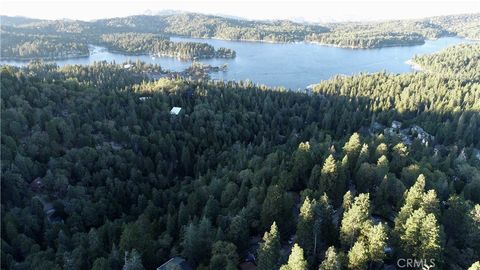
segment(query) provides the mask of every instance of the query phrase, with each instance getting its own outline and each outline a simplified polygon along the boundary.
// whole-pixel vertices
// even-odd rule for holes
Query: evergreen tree
[[[181,226],[186,226],[188,223],[189,219],[189,215],[187,207],[186,208],[183,202],[179,204],[181,205],[180,206],[178,212],[178,225]],[[207,211],[207,213],[205,213],[205,216],[209,217],[209,215],[206,215],[211,213]]]
[[[307,262],[304,257],[304,254],[303,250],[296,242],[292,248],[287,264],[282,265],[279,270],[307,270]]]
[[[246,216],[246,211],[244,208],[238,215],[233,218],[228,231],[228,239],[233,243],[240,249],[238,250],[243,250],[247,248],[248,246],[249,234],[250,236],[248,222]]]
[[[125,262],[123,267],[122,270],[144,270],[145,268],[143,267],[140,255],[136,250],[132,250],[132,253],[126,252],[125,257]]]
[[[359,155],[362,148],[362,145],[360,139],[360,135],[357,133],[353,133],[350,137],[348,141],[344,146],[343,148],[344,154],[348,156],[348,166],[350,171],[353,172]]]
[[[212,229],[210,221],[204,217],[198,225],[191,223],[186,227],[184,235],[182,244],[183,248],[183,256],[187,258],[192,264],[198,264],[208,258],[210,254],[213,236],[214,232]]]
[[[202,248],[199,240],[196,235],[197,233],[197,228],[195,224],[191,223],[185,229],[182,245],[183,247],[183,256],[189,261],[193,263],[194,263],[200,260],[202,258],[198,254]]]
[[[203,217],[198,225],[198,231],[197,236],[200,242],[200,244],[205,253],[210,253],[214,231],[213,231],[211,223],[207,218]]]
[[[439,200],[435,191],[436,190],[428,190],[424,195],[422,199],[421,207],[426,213],[430,213],[434,214],[437,219],[440,215],[440,207],[439,209],[440,204]]]
[[[467,269],[470,270],[480,270],[480,261],[478,261],[474,263]]]
[[[363,241],[356,241],[348,253],[348,268],[354,270],[363,270],[367,269],[368,259],[369,261],[368,254],[368,250]]]
[[[373,187],[377,186],[377,173],[376,168],[374,165],[367,163],[362,163],[356,172],[356,176],[355,181],[358,192],[367,193],[369,193],[372,188]]]
[[[424,175],[419,175],[414,185],[404,193],[404,204],[400,210],[399,214],[395,220],[395,231],[398,233],[403,231],[403,227],[405,223],[408,218],[416,209],[420,208],[423,200],[425,184],[425,179]]]
[[[366,244],[368,252],[369,261],[377,263],[382,262],[385,257],[385,252],[384,250],[386,246],[387,234],[384,226],[380,222],[380,224],[373,226],[368,230],[367,237],[367,242]]]
[[[397,236],[403,235],[405,232],[405,228],[407,220],[416,210],[421,209],[428,214],[432,213],[435,217],[439,212],[439,205],[438,200],[434,191],[433,190],[426,193],[424,192],[426,179],[423,174],[418,176],[416,183],[409,189],[405,193],[405,202],[400,211],[395,221],[395,232]]]
[[[149,219],[143,214],[134,222],[125,225],[120,238],[120,254],[135,249],[142,257],[143,262],[146,267],[150,267],[155,264],[155,256],[154,252],[155,246],[155,241],[153,241],[151,223]]]
[[[359,237],[361,232],[367,225],[371,223],[370,218],[370,205],[369,194],[359,194],[355,199],[353,205],[345,213],[342,220],[340,230],[340,239],[343,247],[347,249],[353,245],[358,237]]]
[[[375,152],[375,157],[376,159],[380,159],[381,156],[388,156],[388,146],[384,143],[382,142],[376,147]]]
[[[459,247],[463,247],[467,239],[468,235],[469,220],[470,208],[466,201],[461,197],[457,195],[452,195],[447,202],[448,207],[445,211],[442,218],[442,223],[444,227],[446,235],[448,235],[451,241],[455,241]]]
[[[356,172],[362,163],[368,163],[369,159],[369,155],[370,155],[369,151],[368,144],[365,143],[363,144],[358,157],[357,159],[356,166]]]
[[[292,187],[295,189],[299,189],[307,184],[310,177],[310,175],[313,165],[310,147],[309,141],[306,142],[301,142],[299,145],[297,150],[294,155],[293,165],[292,172],[292,177],[293,183],[286,188]]]
[[[313,255],[317,256],[319,252],[325,248],[324,244],[329,245],[337,244],[338,240],[338,230],[333,220],[334,215],[334,211],[329,199],[327,195],[323,194],[320,198],[316,204],[315,211],[315,219],[313,231],[314,237],[314,250]]]
[[[270,231],[265,233],[263,237],[263,243],[260,244],[258,252],[258,258],[257,269],[262,270],[266,270],[275,269],[278,263],[280,248],[280,237],[276,223],[274,222],[270,228]]]
[[[423,259],[428,261],[435,260],[436,264],[440,264],[441,260],[440,228],[436,218],[435,218],[434,214],[428,214],[421,208],[414,211],[410,217],[407,220],[404,233],[400,235],[401,245],[401,251],[403,255],[409,258]]]
[[[345,212],[349,210],[353,203],[353,198],[352,194],[350,190],[349,190],[344,194],[343,199],[342,208],[344,212]]]
[[[314,243],[315,239],[314,238],[315,212],[315,204],[316,204],[315,200],[311,201],[307,196],[300,209],[299,219],[297,225],[297,229],[296,234],[299,245],[303,247],[304,250],[307,255],[307,258],[313,255]]]
[[[320,194],[326,193],[332,201],[334,205],[340,205],[341,201],[341,196],[345,191],[346,186],[340,177],[339,169],[337,163],[332,155],[329,155],[325,161],[321,171],[320,184]]]
[[[325,253],[325,257],[319,268],[319,270],[342,270],[344,269],[342,259],[333,246],[330,246]]]
[[[239,258],[236,250],[236,246],[233,243],[221,241],[218,241],[213,244],[212,249],[212,255],[210,261],[210,270],[233,270],[237,269],[237,266]]]
[[[282,235],[287,235],[291,232],[292,226],[292,210],[293,203],[290,197],[277,185],[269,186],[262,208],[260,216],[263,227],[268,228],[273,222],[277,222],[279,228]]]
[[[405,187],[401,181],[392,174],[387,174],[383,179],[377,189],[375,196],[375,208],[381,213],[385,216],[392,215],[392,209],[400,209],[401,205],[405,191]]]
[[[349,167],[349,159],[348,155],[344,155],[344,156],[341,161],[340,166],[340,176],[343,182],[348,186],[351,184],[351,178],[350,180],[351,175],[351,171]]]
[[[316,164],[312,169],[310,176],[308,187],[313,190],[316,190],[320,188],[321,180],[321,173],[322,167],[320,164]]]
[[[390,170],[395,173],[399,173],[402,169],[403,168],[407,166],[408,162],[408,153],[409,155],[408,149],[406,145],[402,143],[399,143],[393,147],[392,155],[392,159],[390,165]]]
[[[106,270],[110,269],[107,258],[101,257],[95,260],[92,267],[92,270]]]
[[[212,196],[210,196],[205,206],[204,211],[204,216],[205,216],[210,219],[212,223],[214,223],[220,211],[220,206],[218,201]]]
[[[472,249],[472,250],[476,250],[476,256],[480,256],[480,205],[476,204],[470,212],[469,215],[468,229],[467,240],[466,245]]]
[[[389,163],[388,158],[384,155],[383,155],[378,159],[377,164],[377,170],[378,176],[377,174],[378,179],[383,179],[386,174],[388,173],[389,169]]]

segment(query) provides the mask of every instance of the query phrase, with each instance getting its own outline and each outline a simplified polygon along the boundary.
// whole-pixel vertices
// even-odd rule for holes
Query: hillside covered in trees
[[[26,60],[39,59],[48,60],[63,59],[77,57],[85,57],[89,55],[88,45],[91,44],[104,46],[110,49],[124,53],[131,54],[151,54],[185,59],[210,58],[234,58],[236,55],[235,51],[225,48],[215,48],[207,43],[193,42],[176,42],[170,41],[168,37],[149,33],[116,32],[105,34],[97,34],[82,28],[87,27],[83,21],[77,23],[57,21],[52,24],[47,24],[43,21],[36,24],[17,27],[9,25],[5,26],[2,25],[0,43],[2,60]],[[14,22],[17,20],[10,20]]]
[[[478,81],[427,73],[395,75],[380,73],[334,78],[316,85],[310,94],[263,87],[243,82],[190,81],[179,78],[154,80],[145,75],[161,68],[139,63],[127,70],[120,65],[102,63],[92,66],[59,66],[36,63],[21,69],[9,66],[1,67],[2,133],[1,220],[2,224],[1,269],[154,269],[174,256],[182,256],[195,269],[233,269],[254,253],[258,270],[357,269],[375,269],[396,264],[398,258],[411,258],[435,264],[438,269],[467,269],[480,259],[480,101],[480,85]],[[182,114],[171,114],[172,107],[181,107]],[[475,66],[465,65],[465,75]]]
[[[134,45],[118,39],[125,33],[136,33],[135,41],[141,40],[148,44],[148,51],[155,51],[153,47],[166,55],[187,56],[199,50],[203,52],[209,45],[203,43],[193,44],[180,44],[162,40],[152,39],[151,34],[164,37],[178,36],[200,38],[212,38],[230,40],[240,40],[274,42],[292,42],[303,41],[335,46],[353,48],[376,48],[396,46],[406,46],[423,44],[425,40],[449,36],[458,36],[474,39],[480,39],[480,14],[474,14],[443,16],[416,20],[406,20],[363,23],[357,22],[324,24],[298,23],[287,21],[254,21],[191,13],[179,13],[179,14],[155,16],[141,15],[119,18],[103,19],[89,22],[83,21],[57,20],[38,20],[3,16],[2,32],[25,36],[42,35],[43,40],[51,36],[75,36],[77,42],[94,44],[103,42],[106,34],[110,41],[114,36],[117,41],[109,45],[127,52],[135,51],[142,46],[132,47],[126,45]],[[35,44],[6,42],[6,51],[2,50],[2,57],[19,57],[18,53],[12,54],[19,46],[35,48]],[[216,53],[208,54],[212,57],[230,57],[234,56],[233,52],[219,47]],[[55,41],[50,37],[50,43]]]
[[[463,44],[451,47],[448,48],[436,54],[416,56],[412,59],[413,63],[419,65],[424,71],[434,73],[441,74],[447,76],[458,76],[467,81],[480,81],[480,43],[475,43],[473,44]]]
[[[427,21],[435,25],[438,25],[444,29],[448,31],[467,38],[476,40],[480,40],[480,29],[478,26],[480,22],[479,14],[464,14],[466,15],[446,16],[440,16],[429,18]]]
[[[471,39],[480,39],[480,14],[472,14],[470,15],[457,15],[427,18],[422,20],[400,20],[369,23],[338,23],[328,25],[330,31],[323,33],[312,33],[306,37],[306,41],[316,42],[327,45],[333,45],[341,47],[356,48],[376,48],[398,46],[405,46],[423,44],[426,39],[434,39],[447,36],[459,36]]]
[[[84,57],[89,55],[88,44],[85,42],[80,42],[71,38],[63,36],[28,35],[11,33],[2,31],[0,34],[1,35],[0,44],[0,53],[2,60],[7,59],[27,60],[32,59],[37,59],[41,58],[50,60],[55,59],[79,57]]]

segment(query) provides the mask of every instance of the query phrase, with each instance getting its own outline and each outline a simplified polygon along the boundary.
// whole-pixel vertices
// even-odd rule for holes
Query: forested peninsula
[[[463,44],[454,46],[437,53],[429,55],[417,55],[412,59],[412,63],[417,64],[423,71],[439,74],[450,77],[459,77],[467,81],[480,81],[480,46],[479,42],[474,44]]]

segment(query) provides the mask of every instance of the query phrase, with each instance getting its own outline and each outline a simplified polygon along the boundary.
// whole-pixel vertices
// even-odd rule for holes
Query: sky
[[[378,1],[342,0],[338,1],[328,0],[301,0],[297,1],[271,0],[231,0],[189,1],[179,0],[175,1],[169,0],[141,0],[137,1],[111,0],[85,0],[81,1],[75,0],[52,1],[16,0],[0,0],[0,14],[11,16],[21,16],[45,19],[70,19],[91,20],[103,18],[120,17],[141,14],[152,14],[164,10],[188,11],[209,14],[235,16],[250,19],[268,20],[277,19],[289,19],[299,21],[324,22],[339,21],[362,21],[422,18],[432,16],[468,13],[480,13],[480,0],[443,1],[427,0],[388,0]]]

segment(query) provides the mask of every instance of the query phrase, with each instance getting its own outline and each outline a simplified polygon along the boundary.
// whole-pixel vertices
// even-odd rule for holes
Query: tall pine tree
[[[407,258],[412,258],[430,261],[433,259],[438,266],[441,262],[441,252],[440,231],[440,227],[434,214],[428,214],[421,208],[414,211],[411,216],[407,220],[405,226],[405,231],[400,236],[401,254]]]
[[[281,266],[279,270],[307,270],[307,262],[305,259],[303,250],[296,242],[293,247],[287,263],[287,264]]]
[[[364,228],[371,222],[370,217],[370,203],[369,194],[361,194],[356,197],[352,206],[346,211],[344,215],[341,223],[340,234],[340,238],[342,245],[345,249],[349,249],[355,242]]]
[[[330,247],[329,247],[325,253],[325,257],[319,268],[319,270],[340,270],[344,269],[341,255],[337,253],[336,249],[332,246]]]
[[[257,270],[266,270],[275,269],[278,263],[280,248],[280,237],[276,223],[274,222],[271,226],[269,232],[265,232],[263,239],[263,243],[261,243],[258,251],[258,255]]]
[[[343,177],[340,177],[340,173],[338,165],[333,156],[334,155],[329,155],[325,161],[321,171],[320,181],[320,185],[319,189],[321,194],[326,193],[332,201],[335,206],[340,206],[342,197],[346,189],[346,185],[344,181],[343,182]]]

